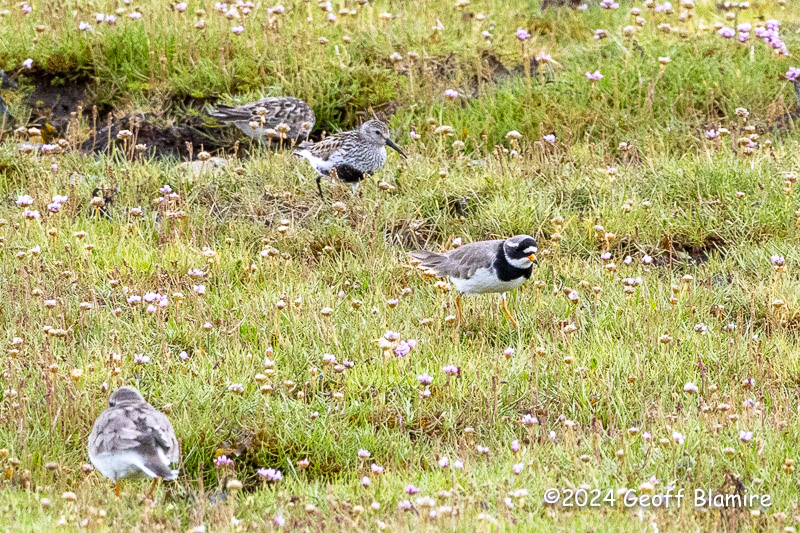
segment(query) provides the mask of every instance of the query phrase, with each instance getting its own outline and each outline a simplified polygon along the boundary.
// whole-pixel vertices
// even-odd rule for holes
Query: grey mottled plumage
[[[119,389],[113,393],[109,401],[109,407],[96,420],[89,438],[88,447],[89,457],[93,465],[105,476],[116,482],[123,478],[141,478],[146,477],[173,480],[178,476],[178,470],[171,470],[170,465],[180,460],[180,449],[172,426],[166,416],[147,403],[136,388],[126,386]]]
[[[2,98],[2,96],[0,96],[0,117],[2,117],[5,115],[9,118],[13,120],[13,116],[11,115],[5,102]]]
[[[383,167],[387,158],[386,145],[397,151],[403,158],[407,156],[389,139],[389,130],[386,124],[378,120],[368,120],[357,129],[331,135],[318,142],[303,142],[295,154],[308,160],[317,173],[316,179],[320,194],[322,195],[320,180],[321,176],[330,176],[333,170],[340,180],[352,184],[354,192],[360,181]]]
[[[285,139],[291,141],[307,138],[315,123],[315,116],[313,110],[302,100],[292,97],[270,97],[235,107],[229,106],[218,106],[208,114],[224,122],[231,122],[246,135],[251,138],[261,140],[267,139],[267,130],[278,131],[281,125],[286,125],[289,129],[285,134]],[[280,133],[277,134],[276,140],[280,140]]]
[[[18,88],[17,82],[6,74],[5,71],[0,70],[0,89],[9,89],[13,90]]]
[[[18,86],[15,80],[8,76],[4,71],[0,70],[0,89],[8,89],[12,90],[17,89]],[[13,121],[14,119],[9,110],[6,103],[0,95],[0,122],[6,122],[9,120]],[[4,114],[6,118],[3,118]]]
[[[505,240],[480,241],[462,246],[443,254],[422,250],[410,252],[411,257],[420,262],[419,268],[433,272],[436,276],[448,277],[460,295],[456,301],[460,317],[460,296],[498,292],[503,294],[503,309],[511,321],[516,325],[515,321],[508,311],[505,302],[505,293],[520,286],[531,276],[533,263],[536,263],[537,242],[533,237],[526,235],[518,235]]]

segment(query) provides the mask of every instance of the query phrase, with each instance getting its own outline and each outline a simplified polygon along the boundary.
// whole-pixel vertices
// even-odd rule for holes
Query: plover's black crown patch
[[[514,260],[523,259],[538,252],[538,243],[534,238],[526,235],[520,235],[504,241],[504,248],[509,259]]]

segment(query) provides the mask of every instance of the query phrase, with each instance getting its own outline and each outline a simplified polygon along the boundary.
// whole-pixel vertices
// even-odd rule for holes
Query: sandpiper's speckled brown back
[[[315,114],[304,100],[292,97],[270,97],[238,106],[217,106],[209,115],[225,122],[231,122],[251,139],[267,140],[266,133],[268,129],[277,130],[281,124],[285,124],[290,128],[285,137],[291,140],[301,140],[307,138],[315,123]],[[277,142],[280,137],[276,137],[273,141]],[[259,115],[259,111],[263,111],[263,115]],[[254,121],[258,125],[253,128]]]
[[[323,160],[327,160],[336,152],[344,147],[351,149],[354,145],[359,143],[358,130],[352,130],[330,135],[318,142],[302,142],[299,148],[308,150],[313,155]]]

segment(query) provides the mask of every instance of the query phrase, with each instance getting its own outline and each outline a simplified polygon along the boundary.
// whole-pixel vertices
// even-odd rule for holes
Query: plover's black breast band
[[[505,256],[503,244],[501,241],[497,248],[497,252],[493,264],[494,269],[499,280],[506,282],[513,281],[523,277],[528,280],[532,273],[532,264],[526,268],[516,267],[509,263]]]

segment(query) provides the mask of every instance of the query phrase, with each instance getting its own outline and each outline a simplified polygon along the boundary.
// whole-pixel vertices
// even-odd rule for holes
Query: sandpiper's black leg
[[[317,183],[319,193],[321,198],[324,199],[324,195],[322,190],[321,187],[321,175],[318,174],[316,177],[316,185]]]

